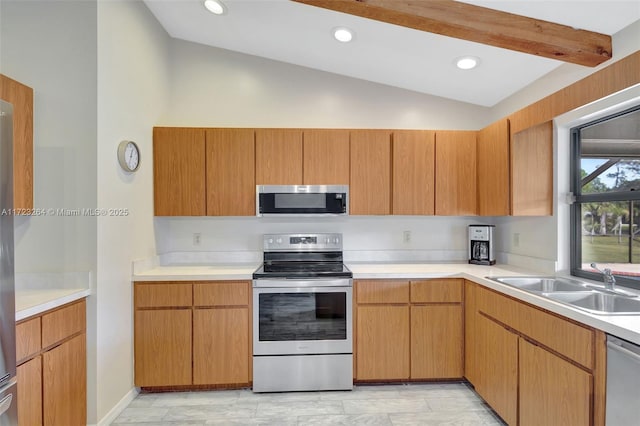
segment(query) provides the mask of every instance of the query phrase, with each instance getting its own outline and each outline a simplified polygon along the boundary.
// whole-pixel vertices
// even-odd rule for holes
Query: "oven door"
[[[352,354],[352,288],[350,279],[280,280],[259,279],[254,281],[253,298],[253,355],[291,355],[314,354]]]

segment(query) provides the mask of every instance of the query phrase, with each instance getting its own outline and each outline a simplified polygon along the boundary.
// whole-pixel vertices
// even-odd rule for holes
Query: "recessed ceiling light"
[[[479,58],[471,56],[464,56],[466,57],[461,57],[456,59],[455,63],[458,68],[464,70],[469,70],[474,68],[480,63]]]
[[[217,15],[221,15],[225,13],[226,9],[226,8],[223,3],[219,0],[205,0],[204,5],[208,11],[209,10],[212,13]]]
[[[353,40],[354,36],[353,32],[350,29],[342,27],[339,27],[334,29],[334,35],[335,39],[341,42],[345,43],[349,42]]]

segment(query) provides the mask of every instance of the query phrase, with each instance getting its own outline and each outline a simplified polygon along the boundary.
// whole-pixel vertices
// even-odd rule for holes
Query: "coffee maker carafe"
[[[493,265],[496,263],[494,251],[493,233],[494,225],[469,225],[469,231],[468,254],[470,264]]]

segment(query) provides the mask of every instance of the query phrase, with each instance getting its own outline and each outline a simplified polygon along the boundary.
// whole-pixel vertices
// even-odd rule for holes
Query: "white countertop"
[[[76,288],[74,289],[42,289],[22,290],[16,291],[15,296],[16,322],[46,311],[80,299],[90,295],[90,289]]]
[[[436,278],[464,278],[542,308],[640,345],[640,315],[595,315],[567,305],[491,280],[485,277],[529,275],[546,275],[506,265],[485,266],[462,263],[347,263],[347,267],[353,272],[354,279],[413,279]],[[229,265],[181,265],[157,266],[133,275],[133,281],[187,281],[210,280],[251,280],[253,271],[260,265],[256,264],[231,264]]]
[[[259,267],[260,263],[250,263],[248,264],[235,264],[201,265],[195,264],[160,266],[156,266],[150,269],[140,272],[134,273],[133,277],[133,281],[185,281],[230,280],[250,280],[254,271]]]

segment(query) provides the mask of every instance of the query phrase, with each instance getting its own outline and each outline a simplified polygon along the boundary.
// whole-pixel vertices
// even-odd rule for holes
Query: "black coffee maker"
[[[469,235],[468,250],[469,264],[492,265],[496,263],[494,250],[493,231],[495,227],[494,225],[469,225]]]

